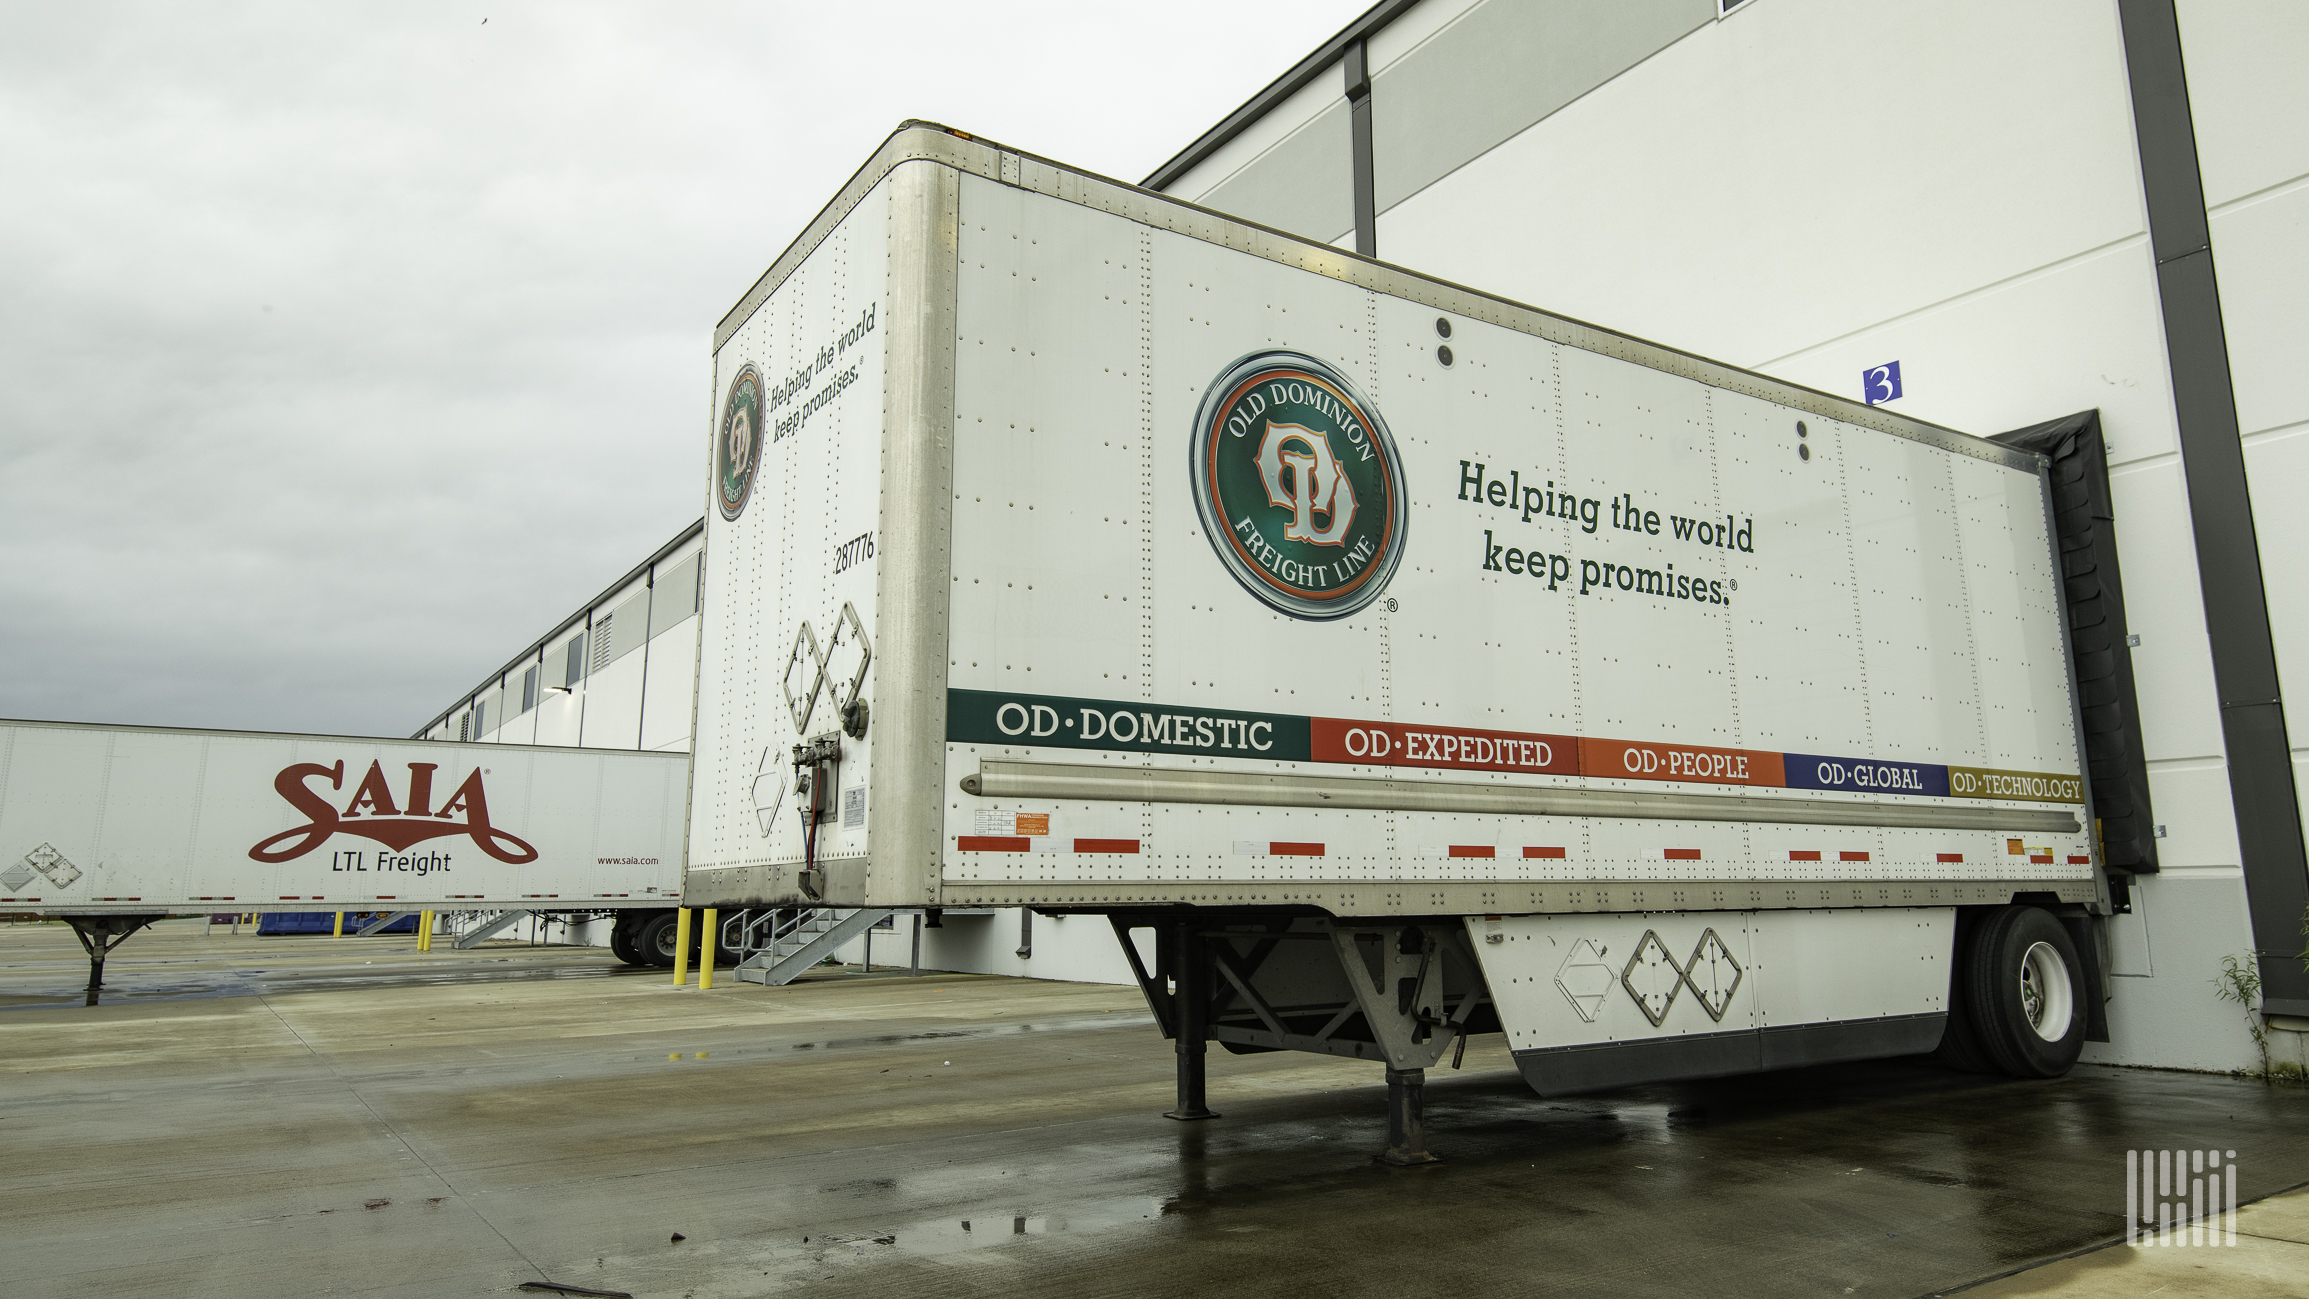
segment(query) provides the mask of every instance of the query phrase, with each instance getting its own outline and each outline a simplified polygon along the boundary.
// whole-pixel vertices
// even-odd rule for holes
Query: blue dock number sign
[[[1866,404],[1871,406],[1900,398],[1903,394],[1900,363],[1896,360],[1865,369],[1863,373],[1863,385]]]

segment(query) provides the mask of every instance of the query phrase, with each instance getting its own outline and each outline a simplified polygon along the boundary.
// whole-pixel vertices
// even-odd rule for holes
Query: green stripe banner
[[[949,689],[947,739],[953,743],[1008,744],[1150,753],[1216,755],[1296,761],[1310,761],[1309,721],[1307,717],[1115,701]]]

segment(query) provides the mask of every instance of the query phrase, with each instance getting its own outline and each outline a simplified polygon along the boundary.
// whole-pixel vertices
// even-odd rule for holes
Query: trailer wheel
[[[638,953],[645,963],[663,968],[670,968],[675,962],[678,932],[678,917],[676,912],[668,910],[654,913],[642,922],[636,932],[633,941]]]
[[[1952,951],[1950,987],[1946,1003],[1947,1018],[1942,1041],[1932,1054],[1932,1059],[1949,1068],[1969,1073],[1994,1073],[2000,1071],[1981,1048],[1978,1032],[1966,1004],[1966,974],[1970,970],[1980,925],[1963,916]]]
[[[613,954],[625,963],[635,966],[644,966],[648,964],[642,957],[635,944],[635,927],[621,917],[613,926],[610,935],[610,946]]]
[[[2046,910],[2016,905],[1985,916],[1976,929],[1965,963],[1962,1000],[1980,1050],[1995,1067],[2018,1078],[2051,1078],[2067,1073],[2080,1056],[2086,1029],[2083,968],[2065,927]]]

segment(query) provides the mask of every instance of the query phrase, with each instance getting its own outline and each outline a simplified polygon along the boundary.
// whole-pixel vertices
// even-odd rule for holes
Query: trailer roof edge
[[[1968,433],[1812,388],[1326,244],[932,122],[912,118],[900,126],[752,287],[715,330],[716,353],[888,172],[909,161],[930,162],[1163,229],[1429,306],[1773,402],[1782,406],[1933,446],[1956,454],[2027,472],[2042,472],[2037,457]],[[1111,198],[1086,191],[1079,181],[1119,191]]]
[[[125,723],[15,718],[0,718],[0,728],[23,727],[58,730],[104,730],[209,737],[330,741],[365,744],[460,743],[449,739],[430,740],[422,736],[362,735],[327,732],[303,732]],[[488,747],[566,753],[578,746],[506,743],[493,743]],[[607,752],[650,755],[687,760],[689,752],[651,749],[620,749]]]

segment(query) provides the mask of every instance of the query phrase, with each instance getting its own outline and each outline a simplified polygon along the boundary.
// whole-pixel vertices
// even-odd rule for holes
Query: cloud
[[[711,326],[900,119],[925,116],[1129,180],[1145,174],[1354,16],[1360,2],[1259,5],[451,5],[15,6],[0,18],[0,645],[0,716],[380,734],[409,733],[703,511]]]

